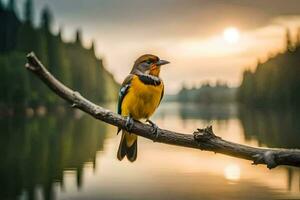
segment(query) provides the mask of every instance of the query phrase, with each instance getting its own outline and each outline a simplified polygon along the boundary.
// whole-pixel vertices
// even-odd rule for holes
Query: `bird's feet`
[[[126,126],[126,131],[130,132],[132,130],[134,123],[133,117],[132,119],[130,116],[127,116],[126,119],[125,128]]]
[[[155,136],[157,139],[159,135],[158,132],[158,127],[155,123],[148,119],[145,121],[150,124],[152,126],[152,130],[151,133],[155,135]]]

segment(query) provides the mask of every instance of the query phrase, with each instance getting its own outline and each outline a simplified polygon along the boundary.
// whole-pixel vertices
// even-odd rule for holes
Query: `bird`
[[[157,56],[150,54],[146,54],[139,57],[135,62],[129,75],[124,80],[119,91],[118,104],[117,113],[127,118],[126,119],[125,129],[120,129],[119,127],[117,134],[122,130],[122,134],[117,154],[117,158],[121,161],[126,156],[130,162],[134,162],[137,158],[137,135],[130,133],[133,126],[134,121],[146,120],[152,127],[152,133],[158,136],[157,134],[158,126],[149,119],[158,107],[164,95],[164,85],[162,79],[159,77],[161,66],[171,63],[168,61],[162,60]]]

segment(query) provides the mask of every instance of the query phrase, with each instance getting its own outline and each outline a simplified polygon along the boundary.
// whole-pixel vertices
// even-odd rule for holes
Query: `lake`
[[[143,138],[138,138],[138,157],[136,162],[130,163],[125,159],[121,162],[117,160],[116,154],[120,139],[120,135],[116,135],[116,128],[98,121],[78,111],[73,111],[67,105],[64,109],[39,116],[18,116],[0,119],[1,132],[0,137],[0,199],[120,199],[137,200],[186,199],[190,200],[197,199],[300,199],[300,168],[286,167],[282,166],[271,170],[262,165],[254,166],[251,162],[219,154],[157,143]],[[159,127],[191,134],[198,128],[213,125],[215,133],[223,138],[235,142],[255,146],[291,148],[300,148],[300,114],[294,110],[280,112],[239,108],[235,104],[225,105],[203,105],[172,103],[162,103],[153,119]],[[115,105],[107,105],[109,109],[114,109]]]

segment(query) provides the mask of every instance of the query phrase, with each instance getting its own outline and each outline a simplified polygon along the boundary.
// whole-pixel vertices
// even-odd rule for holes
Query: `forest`
[[[236,88],[230,87],[225,83],[218,81],[217,80],[216,84],[207,83],[203,83],[200,87],[195,86],[191,88],[189,88],[183,84],[181,89],[177,95],[177,100],[180,102],[190,102],[208,104],[214,103],[221,104],[231,103],[235,101],[236,99]]]
[[[296,39],[292,38],[290,30],[286,30],[286,46],[284,52],[278,54],[274,56],[270,56],[265,62],[258,62],[254,71],[248,70],[244,71],[242,82],[238,90],[238,100],[242,103],[250,106],[261,107],[276,107],[280,106],[280,108],[295,107],[299,106],[300,98],[300,58],[300,30],[299,28]]]
[[[65,42],[62,38],[62,28],[56,34],[53,30],[53,15],[50,9],[45,6],[40,15],[40,22],[38,26],[34,25],[34,12],[32,0],[26,0],[23,7],[23,13],[17,10],[15,0],[10,0],[6,5],[0,0],[0,22],[1,26],[0,33],[0,77],[1,81],[0,88],[1,92],[0,97],[0,108],[5,109],[22,109],[28,107],[34,108],[40,106],[54,106],[63,102],[50,91],[31,74],[24,71],[24,65],[26,62],[26,54],[33,50],[47,68],[61,81],[70,87],[75,89],[95,102],[105,102],[115,100],[118,92],[118,84],[114,79],[112,74],[106,70],[101,59],[95,55],[95,45],[93,41],[90,48],[84,48],[82,40],[82,34],[80,30],[76,30],[75,39],[71,42]]]

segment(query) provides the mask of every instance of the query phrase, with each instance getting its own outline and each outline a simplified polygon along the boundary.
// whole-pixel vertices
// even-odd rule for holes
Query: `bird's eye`
[[[151,60],[147,60],[146,62],[147,64],[151,64],[153,62]]]

